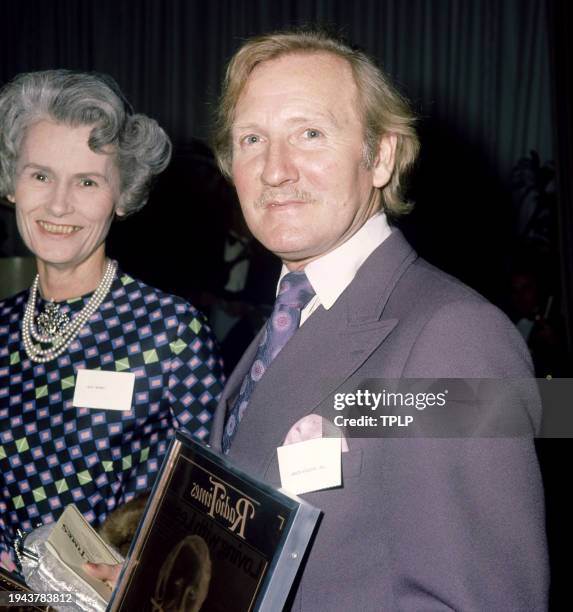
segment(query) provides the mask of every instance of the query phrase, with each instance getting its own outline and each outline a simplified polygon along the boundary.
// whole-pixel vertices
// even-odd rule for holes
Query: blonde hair
[[[231,179],[232,149],[232,127],[236,106],[251,73],[258,64],[289,54],[314,53],[331,53],[349,62],[359,94],[359,101],[364,127],[364,160],[366,167],[371,168],[376,159],[380,140],[385,133],[395,135],[397,141],[394,168],[390,181],[381,190],[381,204],[388,214],[395,217],[410,211],[412,205],[403,200],[402,193],[405,176],[415,162],[419,148],[419,141],[414,128],[415,118],[408,104],[370,57],[361,51],[353,49],[344,42],[321,31],[305,30],[303,31],[281,32],[252,38],[242,46],[229,63],[224,81],[213,134],[212,143],[220,169],[227,178]]]

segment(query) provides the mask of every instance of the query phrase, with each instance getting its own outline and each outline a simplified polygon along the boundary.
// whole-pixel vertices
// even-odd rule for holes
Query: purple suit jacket
[[[432,439],[349,439],[350,452],[342,454],[343,487],[301,495],[325,513],[296,591],[292,610],[484,611],[544,610],[547,606],[548,572],[541,477],[531,436],[518,438]],[[276,451],[293,424],[308,413],[323,413],[338,385],[373,378],[522,378],[532,376],[529,356],[523,341],[505,315],[468,287],[419,258],[397,230],[361,266],[356,277],[329,311],[319,308],[294,335],[256,386],[228,457],[252,474],[280,487]],[[243,378],[253,360],[259,339],[255,339],[230,377],[217,410],[210,445],[219,450],[227,407],[235,399]],[[534,404],[529,415],[533,423],[540,417]]]

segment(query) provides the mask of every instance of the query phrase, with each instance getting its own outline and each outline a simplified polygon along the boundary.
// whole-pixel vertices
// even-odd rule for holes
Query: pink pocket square
[[[332,432],[337,430],[334,424],[317,414],[311,414],[302,418],[294,424],[286,435],[283,445],[287,445],[323,437],[325,430],[332,436]],[[342,452],[348,452],[348,444],[346,438],[340,433]]]

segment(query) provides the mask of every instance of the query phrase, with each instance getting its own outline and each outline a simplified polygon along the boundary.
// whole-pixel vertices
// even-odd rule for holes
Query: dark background
[[[417,203],[414,213],[400,224],[418,251],[431,262],[464,280],[517,318],[511,281],[523,270],[543,286],[543,300],[552,294],[551,323],[559,337],[558,361],[542,374],[571,375],[573,280],[572,136],[573,122],[572,8],[566,0],[227,0],[0,0],[0,86],[22,71],[62,67],[105,72],[114,76],[137,111],[155,117],[171,136],[175,146],[174,161],[159,182],[148,206],[137,216],[115,225],[109,238],[110,251],[127,271],[154,285],[189,298],[208,311],[209,301],[205,294],[216,295],[226,280],[220,264],[224,237],[237,206],[232,188],[218,175],[207,145],[209,125],[226,62],[246,36],[292,26],[319,24],[340,32],[379,60],[418,112],[422,154],[411,182],[410,197]],[[573,506],[565,502],[564,490],[570,462],[569,440],[549,440],[538,444],[546,484],[553,577],[552,608],[570,607],[567,590],[571,529],[566,523]],[[24,254],[17,236],[11,207],[0,204],[0,257]],[[272,301],[274,278],[265,271],[278,267],[265,259],[259,277],[255,301]]]

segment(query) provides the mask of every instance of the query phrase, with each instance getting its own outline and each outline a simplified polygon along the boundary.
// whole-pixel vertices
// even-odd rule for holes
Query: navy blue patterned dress
[[[202,439],[207,437],[218,397],[222,389],[222,366],[210,331],[202,315],[183,299],[160,292],[118,271],[107,297],[63,355],[45,364],[37,364],[28,359],[22,344],[21,327],[28,290],[0,303],[0,564],[10,568],[11,544],[18,527],[25,530],[57,519],[67,504],[74,502],[89,522],[97,526],[116,507],[152,485],[174,430],[179,427]],[[136,373],[131,412],[72,407],[76,373],[81,368]],[[79,312],[90,295],[60,305],[65,314]],[[45,303],[39,298],[37,307],[40,312]]]

